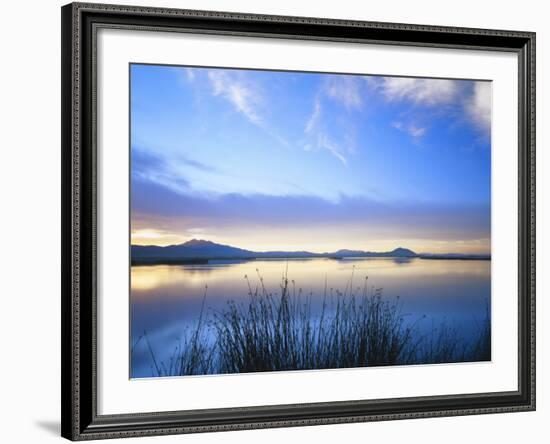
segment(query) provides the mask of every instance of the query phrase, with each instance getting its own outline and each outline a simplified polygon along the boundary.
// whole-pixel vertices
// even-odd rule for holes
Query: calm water
[[[168,360],[186,326],[192,328],[198,317],[207,284],[206,304],[208,312],[223,309],[229,299],[246,301],[248,292],[247,276],[253,288],[260,284],[258,271],[270,293],[280,294],[279,284],[288,266],[288,280],[294,281],[296,293],[311,295],[312,299],[322,303],[326,278],[328,289],[343,291],[352,284],[354,288],[362,287],[368,275],[368,289],[383,288],[383,298],[392,299],[398,295],[408,322],[419,322],[419,329],[428,332],[443,321],[452,326],[466,338],[474,332],[481,320],[485,319],[487,306],[490,302],[491,289],[490,276],[491,262],[472,260],[430,260],[417,259],[363,258],[353,259],[260,260],[241,262],[221,262],[204,265],[173,265],[133,266],[131,270],[131,348],[137,343],[132,352],[131,377],[151,376],[151,356],[145,341],[138,341],[139,336],[145,331],[158,360]]]

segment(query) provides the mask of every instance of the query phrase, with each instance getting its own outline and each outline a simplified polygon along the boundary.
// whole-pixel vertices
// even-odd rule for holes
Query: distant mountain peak
[[[196,239],[194,238],[190,240],[180,245],[182,245],[190,247],[200,247],[216,245],[216,244],[210,241],[201,239]]]
[[[417,254],[413,251],[409,249],[401,247],[398,247],[393,250],[390,253],[400,256],[417,256]]]

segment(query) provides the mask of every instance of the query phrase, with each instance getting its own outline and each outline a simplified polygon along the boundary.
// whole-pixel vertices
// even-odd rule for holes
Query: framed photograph
[[[523,411],[535,409],[535,34],[523,32],[75,3],[62,7],[62,436],[76,440]]]

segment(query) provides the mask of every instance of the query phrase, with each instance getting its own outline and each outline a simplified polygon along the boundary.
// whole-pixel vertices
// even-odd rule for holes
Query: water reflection
[[[320,304],[327,285],[327,292],[339,290],[362,288],[366,283],[369,289],[383,288],[383,298],[399,298],[408,319],[416,321],[425,315],[428,320],[420,327],[428,331],[433,324],[445,320],[466,334],[473,329],[478,321],[484,318],[490,297],[490,261],[426,260],[415,258],[367,258],[347,259],[299,259],[287,260],[223,261],[206,264],[133,266],[131,270],[131,344],[136,344],[145,330],[151,344],[159,355],[159,359],[167,359],[185,328],[193,326],[198,317],[206,289],[206,308],[210,312],[224,308],[228,300],[243,301],[247,299],[248,287],[245,275],[253,288],[261,285],[261,278],[268,292],[278,295],[282,278],[286,272],[295,292],[309,295]],[[133,355],[131,377],[150,376],[151,360],[146,347],[136,346]]]

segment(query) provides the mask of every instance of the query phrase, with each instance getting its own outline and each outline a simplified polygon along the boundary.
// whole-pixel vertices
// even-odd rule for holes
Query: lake
[[[248,300],[249,284],[253,290],[263,283],[268,293],[279,294],[282,277],[287,273],[291,295],[310,296],[313,307],[321,307],[325,292],[348,291],[352,287],[357,294],[365,287],[371,292],[381,289],[383,299],[399,301],[406,322],[413,323],[422,334],[426,334],[444,322],[465,339],[473,335],[486,316],[491,296],[491,260],[468,260],[387,258],[327,259],[309,259],[232,261],[218,261],[206,264],[132,266],[130,303],[131,323],[131,378],[152,377],[152,349],[157,360],[167,362],[185,329],[195,327],[204,298],[207,314],[224,309],[229,301],[244,302]],[[143,333],[147,332],[147,341],[143,340]]]

